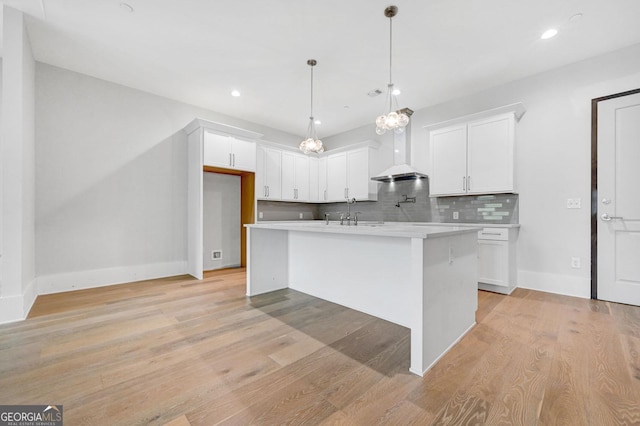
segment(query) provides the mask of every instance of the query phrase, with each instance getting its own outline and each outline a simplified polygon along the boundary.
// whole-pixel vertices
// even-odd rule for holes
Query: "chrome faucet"
[[[351,198],[353,199],[348,199],[346,200],[347,204],[347,213],[346,218],[343,213],[340,216],[340,224],[344,226],[344,219],[348,220],[347,221],[347,225],[351,225],[351,216],[350,205],[356,203],[356,198]],[[356,212],[356,218],[355,223],[357,226],[357,214]]]

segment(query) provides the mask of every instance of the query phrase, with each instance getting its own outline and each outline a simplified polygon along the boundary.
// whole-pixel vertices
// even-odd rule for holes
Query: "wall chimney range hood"
[[[412,180],[426,178],[427,175],[417,170],[408,164],[410,157],[410,147],[411,123],[404,128],[404,131],[400,133],[393,132],[394,165],[372,177],[371,180],[381,182],[391,182],[405,180]],[[400,110],[409,116],[414,112],[408,108],[404,108]]]

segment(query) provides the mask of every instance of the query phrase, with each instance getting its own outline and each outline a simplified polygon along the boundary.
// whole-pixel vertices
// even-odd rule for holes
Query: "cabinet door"
[[[347,196],[346,194],[347,188],[347,158],[346,151],[342,153],[335,154],[327,157],[327,195],[328,201],[344,201]]]
[[[294,201],[296,198],[295,174],[296,160],[295,154],[286,152],[282,152],[282,167],[281,178],[282,176],[281,186],[282,190],[281,195],[282,200]]]
[[[509,287],[509,243],[506,241],[482,240],[478,240],[478,281],[484,283],[505,287]]]
[[[305,156],[295,156],[295,190],[296,188],[295,199],[298,201],[309,201],[309,157]]]
[[[328,201],[327,184],[327,157],[321,157],[318,162],[318,189],[319,201]]]
[[[256,149],[256,167],[255,182],[256,196],[258,199],[281,200],[281,154],[280,150],[259,146]]]
[[[309,168],[308,172],[309,184],[309,194],[308,199],[312,202],[316,202],[321,201],[320,197],[319,184],[319,162],[318,158],[309,158]]]
[[[369,153],[367,148],[363,148],[347,152],[347,181],[348,185],[347,198],[355,198],[359,200],[364,200],[368,199],[369,193]]]
[[[474,122],[468,123],[468,179],[467,192],[471,194],[503,192],[514,192],[514,117],[512,113]]]
[[[230,137],[217,134],[206,131],[204,131],[203,142],[203,164],[206,166],[210,166],[226,168],[232,168],[231,143],[231,139]]]
[[[464,194],[466,191],[466,180],[467,172],[466,168],[467,144],[467,129],[465,124],[446,128],[435,130],[430,133],[431,171],[429,178],[430,184],[430,195],[453,195]]]
[[[256,171],[256,143],[233,138],[228,138],[231,140],[232,152],[232,167],[235,169],[247,171]]]
[[[257,145],[256,150],[256,161],[255,184],[255,197],[258,199],[267,199],[267,191],[266,187],[267,183],[266,176],[267,172],[266,159],[266,148]]]

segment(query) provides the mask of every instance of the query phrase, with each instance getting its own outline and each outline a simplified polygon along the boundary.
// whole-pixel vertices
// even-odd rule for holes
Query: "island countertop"
[[[340,225],[340,223],[332,221],[328,224],[324,221],[295,221],[277,222],[260,222],[256,224],[244,225],[249,228],[282,230],[337,234],[367,235],[376,236],[414,238],[428,239],[467,233],[475,233],[481,230],[482,226],[475,226],[467,224],[464,226],[452,226],[449,224],[415,223],[394,222],[390,223],[370,222],[361,222],[357,225]]]

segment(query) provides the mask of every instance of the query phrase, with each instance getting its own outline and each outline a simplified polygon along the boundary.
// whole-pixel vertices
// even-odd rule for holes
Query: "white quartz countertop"
[[[427,239],[447,236],[455,234],[470,233],[474,233],[481,230],[483,226],[468,224],[464,226],[459,226],[452,224],[436,223],[438,224],[423,222],[419,223],[397,222],[359,222],[358,225],[350,224],[341,225],[336,221],[331,221],[328,225],[325,221],[317,220],[310,221],[262,222],[255,224],[244,225],[249,228],[282,230],[295,231],[325,233],[333,233],[361,235],[418,238]]]

